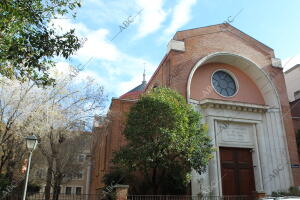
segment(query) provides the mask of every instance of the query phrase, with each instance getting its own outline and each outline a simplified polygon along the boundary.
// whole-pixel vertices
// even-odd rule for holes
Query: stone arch
[[[228,64],[237,67],[245,73],[254,81],[261,92],[265,101],[267,105],[271,107],[280,109],[280,102],[278,93],[276,88],[270,78],[256,63],[249,59],[243,56],[235,54],[224,52],[217,52],[206,56],[198,61],[192,69],[189,75],[187,85],[187,100],[191,99],[190,98],[190,91],[192,79],[194,74],[198,68],[205,64],[210,63],[214,63],[216,62]]]

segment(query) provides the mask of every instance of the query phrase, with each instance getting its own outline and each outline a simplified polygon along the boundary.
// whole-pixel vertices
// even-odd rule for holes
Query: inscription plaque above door
[[[224,144],[224,145],[229,146],[227,145],[241,147],[241,145],[249,146],[253,146],[254,144],[254,136],[253,125],[251,124],[240,123],[230,122],[225,122],[218,121],[217,123],[217,127],[216,134],[218,138],[218,142],[220,146]],[[224,122],[226,125],[227,126],[224,126]]]

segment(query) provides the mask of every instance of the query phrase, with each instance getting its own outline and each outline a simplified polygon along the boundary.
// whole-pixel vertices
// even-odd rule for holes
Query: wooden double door
[[[223,195],[244,196],[251,196],[255,190],[255,186],[253,170],[252,154],[251,149],[239,148],[234,148],[220,147],[221,166],[222,188]]]

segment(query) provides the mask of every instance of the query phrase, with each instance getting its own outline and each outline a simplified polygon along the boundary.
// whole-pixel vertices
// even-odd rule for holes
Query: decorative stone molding
[[[235,102],[231,101],[226,101],[210,99],[199,100],[199,106],[200,104],[201,108],[209,108],[224,109],[240,111],[251,112],[259,113],[266,112],[270,107],[268,106],[252,104]]]
[[[185,45],[183,41],[172,40],[168,43],[167,48],[167,54],[172,50],[183,52],[185,51]]]
[[[278,58],[271,58],[272,66],[278,68],[283,68],[282,65],[281,60]]]
[[[215,52],[204,57],[199,60],[194,66],[190,72],[188,79],[187,86],[187,91],[186,96],[188,101],[191,97],[190,95],[191,89],[191,84],[193,76],[197,69],[202,66],[209,63],[223,63],[228,64],[234,66],[238,68],[247,74],[256,84],[258,88],[262,93],[266,105],[275,106],[276,108],[280,108],[280,101],[276,86],[274,84],[267,73],[263,71],[261,67],[250,59],[240,55],[234,54],[227,52]]]
[[[120,184],[114,186],[114,187],[116,190],[116,200],[127,200],[128,192],[129,185],[118,185]]]

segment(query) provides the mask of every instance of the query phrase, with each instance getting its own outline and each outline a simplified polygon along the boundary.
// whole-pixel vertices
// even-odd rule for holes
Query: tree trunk
[[[13,181],[14,175],[15,163],[13,161],[9,161],[7,165],[6,173],[6,177],[7,177],[9,182],[11,183]]]
[[[51,188],[52,179],[53,163],[53,159],[51,158],[49,159],[48,160],[48,166],[46,179],[45,194],[45,200],[50,200],[50,196]]]
[[[59,200],[60,188],[61,183],[63,178],[63,175],[62,174],[58,172],[54,177],[54,181],[53,194],[53,200]]]
[[[0,163],[0,174],[2,174],[3,166],[4,168],[4,162],[1,160],[5,160],[2,158],[5,156],[1,156]],[[1,151],[0,153],[2,153]]]
[[[152,179],[153,195],[157,195],[158,193],[158,184],[156,183],[157,181],[157,168],[155,168],[157,167],[153,168]]]
[[[14,153],[13,151],[9,151],[9,155],[6,163],[6,177],[7,177],[9,182],[12,183],[14,176],[14,172],[16,167],[16,163],[14,159],[15,155],[14,157]]]

